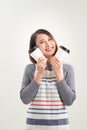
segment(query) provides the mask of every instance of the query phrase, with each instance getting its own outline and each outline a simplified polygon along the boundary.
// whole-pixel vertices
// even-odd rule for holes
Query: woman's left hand
[[[59,81],[63,80],[64,77],[63,76],[62,63],[60,60],[61,59],[59,59],[55,56],[54,56],[50,58],[49,61],[51,65],[52,65],[55,72],[57,81]]]

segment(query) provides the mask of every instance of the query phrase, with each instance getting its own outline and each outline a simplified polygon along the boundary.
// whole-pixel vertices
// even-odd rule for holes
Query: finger
[[[61,60],[56,56],[54,56],[54,60],[59,61],[57,62],[61,62]]]
[[[54,58],[51,62],[51,63],[54,67],[59,68],[61,67],[61,62],[60,62],[56,59]]]
[[[42,62],[42,61],[46,62],[48,60],[44,57],[40,57],[38,60],[38,62]]]

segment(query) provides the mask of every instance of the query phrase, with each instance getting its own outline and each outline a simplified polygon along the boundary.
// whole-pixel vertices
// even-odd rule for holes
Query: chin
[[[49,58],[53,56],[54,55],[45,55],[46,58]]]
[[[55,54],[55,52],[51,53],[48,54],[44,56],[47,57],[49,57],[47,58],[54,56]]]

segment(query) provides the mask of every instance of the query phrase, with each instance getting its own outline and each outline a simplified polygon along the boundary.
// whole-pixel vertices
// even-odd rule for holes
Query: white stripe
[[[42,93],[44,92],[40,93],[42,92],[38,92],[36,96],[36,97],[39,96],[43,97],[43,96],[48,97],[52,98],[50,97],[55,97],[55,95],[58,99],[59,97],[59,96],[57,92],[48,92]]]
[[[58,91],[57,88],[56,84],[52,84],[50,85],[49,83],[45,83],[47,84],[44,84],[40,86],[39,85],[39,90],[45,90],[45,88],[47,92],[49,90],[52,91],[53,90]],[[48,84],[49,84],[49,85],[48,86]]]
[[[27,118],[42,119],[50,119],[48,120],[53,119],[61,119],[68,118],[68,114],[64,114],[54,115],[45,115],[35,114],[27,113]]]
[[[34,106],[29,106],[29,108],[36,108],[40,109],[38,108],[47,109],[45,108],[50,109],[57,109],[66,108],[66,106],[50,106],[52,107],[48,106],[36,106],[38,107]]]
[[[69,130],[69,125],[56,126],[46,126],[34,125],[36,126],[30,125],[26,125],[26,130]]]
[[[43,92],[47,93],[50,92],[48,93],[54,94],[55,91],[56,95],[59,95],[58,90],[54,88],[54,85],[53,88],[49,88],[49,86],[46,88],[42,88],[38,89],[39,94],[40,93],[45,93]]]
[[[46,80],[46,81],[45,85],[50,85],[48,86],[52,87],[56,84],[55,81],[50,82]],[[47,87],[45,86],[44,87],[44,82],[41,82],[43,88]]]
[[[53,71],[46,70],[44,74],[44,77],[55,77],[55,72]]]
[[[34,99],[39,100],[39,99],[42,100],[50,100],[50,97],[48,97],[42,96],[41,99],[39,95]],[[57,96],[51,96],[51,100],[56,100],[61,99]]]
[[[61,101],[57,102],[42,102],[44,101],[40,102],[34,102],[36,101],[32,102],[33,106],[35,104],[39,105],[37,104],[44,105],[48,105],[46,106],[50,105],[50,104],[55,106],[56,105],[63,105],[63,103]],[[36,105],[36,107],[37,107],[37,106]]]

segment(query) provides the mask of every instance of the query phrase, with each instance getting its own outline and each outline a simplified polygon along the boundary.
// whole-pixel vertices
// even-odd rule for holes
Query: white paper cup
[[[55,55],[62,61],[64,61],[67,56],[68,56],[70,52],[71,51],[63,46],[59,46],[59,48]]]
[[[36,47],[34,47],[30,50],[29,51],[29,55],[37,61],[38,61],[39,58],[45,55],[43,55],[43,54],[39,48],[35,46]]]

